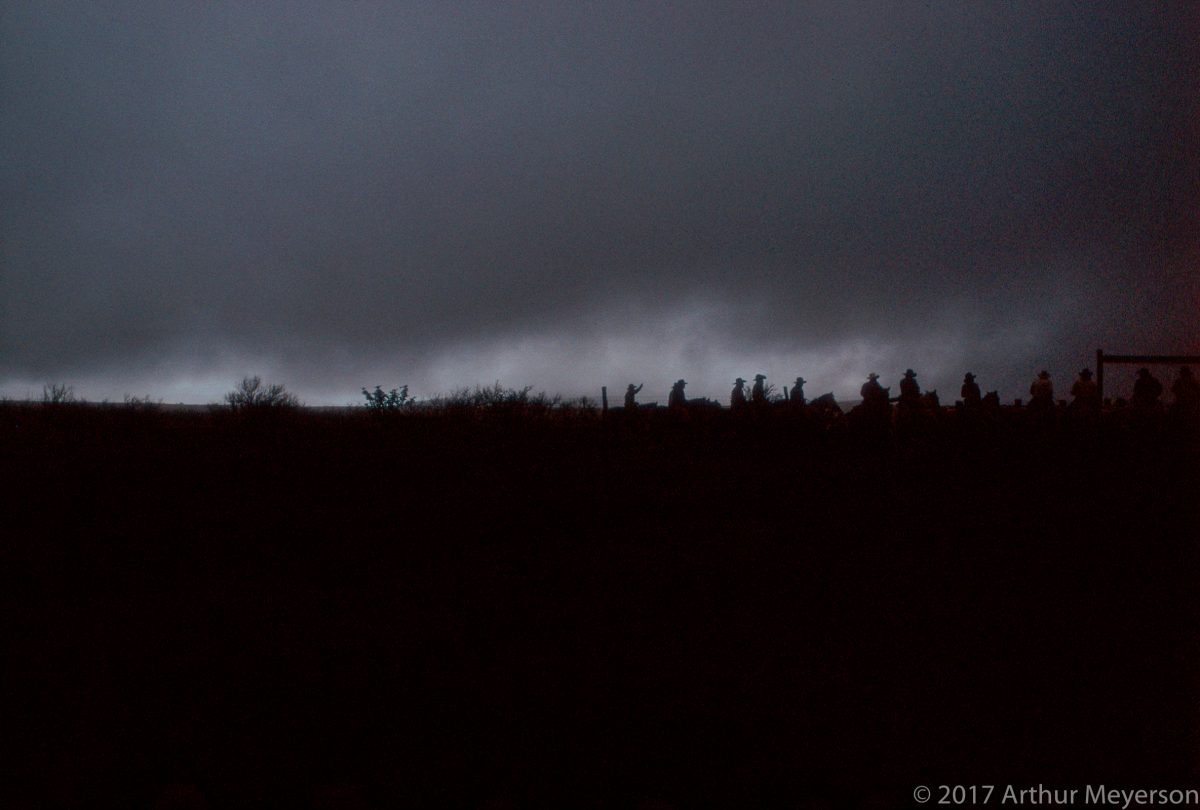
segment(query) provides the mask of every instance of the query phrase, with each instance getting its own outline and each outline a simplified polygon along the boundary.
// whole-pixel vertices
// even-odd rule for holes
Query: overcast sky
[[[1200,7],[1193,3],[717,3],[185,2],[6,2],[0,15],[0,396],[40,396],[43,383],[62,381],[90,400],[145,394],[168,401],[215,402],[246,373],[284,383],[311,404],[356,402],[360,386],[407,384],[418,397],[494,381],[573,396],[644,381],[642,400],[665,400],[671,381],[687,378],[689,395],[726,399],[734,377],[765,373],[779,387],[803,374],[807,393],[852,397],[870,370],[893,386],[907,366],[952,401],[966,370],[1007,399],[1025,394],[1038,369],[1049,368],[1063,392],[1096,351],[1200,353]]]

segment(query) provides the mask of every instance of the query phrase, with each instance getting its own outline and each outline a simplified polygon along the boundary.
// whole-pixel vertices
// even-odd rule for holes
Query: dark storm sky
[[[496,381],[578,396],[645,381],[643,400],[664,400],[671,381],[686,377],[690,395],[726,398],[732,378],[763,372],[780,387],[802,373],[809,394],[854,395],[868,370],[892,385],[907,366],[952,400],[965,370],[1011,399],[1045,366],[1062,388],[1095,351],[1199,352],[1200,13],[1194,3],[504,3],[4,3],[0,40],[0,394],[20,398],[61,380],[89,399],[147,394],[170,401],[215,401],[245,373],[283,382],[310,402],[354,402],[359,386],[408,384],[420,396]]]

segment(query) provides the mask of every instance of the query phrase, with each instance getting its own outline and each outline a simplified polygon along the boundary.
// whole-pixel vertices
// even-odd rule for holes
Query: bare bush
[[[480,407],[517,406],[527,404],[530,400],[531,385],[520,389],[506,389],[497,380],[493,386],[476,386],[474,392],[469,395],[469,404]]]
[[[264,384],[258,375],[244,378],[236,389],[226,394],[225,400],[234,410],[276,408],[294,408],[299,406],[299,400],[285,389],[283,384]]]
[[[135,410],[160,410],[162,405],[162,399],[155,400],[149,395],[141,397],[126,394],[124,397],[124,404],[128,409]]]
[[[73,403],[77,401],[72,387],[65,384],[46,384],[43,388],[43,395],[42,402],[45,404],[55,405]]]
[[[441,409],[459,410],[464,409],[518,411],[530,411],[546,410],[561,406],[562,398],[557,395],[551,396],[543,392],[532,394],[533,386],[526,386],[520,389],[506,388],[498,381],[490,386],[476,386],[474,390],[462,388],[448,394],[436,397],[423,404],[434,410]]]
[[[771,403],[785,401],[782,393],[774,384],[768,383],[764,387],[764,401]]]

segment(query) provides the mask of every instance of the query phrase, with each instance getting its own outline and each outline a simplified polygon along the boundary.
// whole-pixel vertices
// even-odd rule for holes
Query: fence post
[[[607,386],[602,386],[602,413],[606,414],[608,410]]]
[[[1099,401],[1103,404],[1104,398],[1104,354],[1102,349],[1097,349],[1096,354],[1096,363],[1097,369],[1096,374],[1097,392]]]

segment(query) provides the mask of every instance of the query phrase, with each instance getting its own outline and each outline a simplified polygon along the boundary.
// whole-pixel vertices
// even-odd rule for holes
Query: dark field
[[[2,727],[10,753],[5,805],[180,807],[200,793],[209,807],[522,806],[651,807],[843,806],[912,807],[916,784],[1180,787],[1200,780],[1196,441],[1184,424],[1165,418],[1035,430],[1016,412],[970,430],[949,412],[921,435],[877,446],[778,411],[736,421],[726,412],[673,415],[496,409],[377,417],[364,413],[175,413],[153,409],[0,405],[6,683]]]

